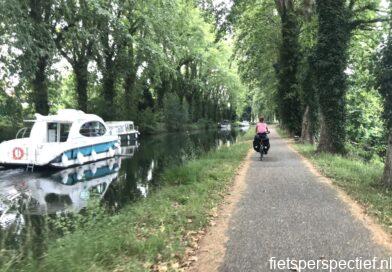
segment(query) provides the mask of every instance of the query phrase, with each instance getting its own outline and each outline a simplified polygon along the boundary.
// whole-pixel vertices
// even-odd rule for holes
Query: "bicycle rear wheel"
[[[264,146],[263,143],[260,147],[260,160],[262,161],[263,160],[264,152]]]

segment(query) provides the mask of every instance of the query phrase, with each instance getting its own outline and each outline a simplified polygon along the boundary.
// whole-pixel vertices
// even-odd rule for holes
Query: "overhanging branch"
[[[376,18],[374,19],[364,20],[360,19],[352,21],[350,24],[350,28],[353,29],[362,29],[369,26],[369,25],[374,24],[380,22],[386,22],[390,21],[390,18]]]

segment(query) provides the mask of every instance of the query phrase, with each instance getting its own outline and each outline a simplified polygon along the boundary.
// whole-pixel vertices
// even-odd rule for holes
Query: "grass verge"
[[[131,271],[178,271],[186,251],[195,247],[192,235],[207,226],[210,219],[210,212],[223,198],[236,172],[238,167],[250,149],[249,135],[234,145],[210,152],[184,165],[172,168],[164,172],[162,179],[165,185],[147,198],[128,206],[115,215],[105,217],[87,227],[80,229],[57,240],[50,244],[47,253],[40,264],[30,263],[20,268],[21,271]]]
[[[392,234],[392,194],[391,189],[386,188],[381,185],[381,179],[383,171],[383,164],[380,162],[366,162],[357,157],[336,155],[316,152],[316,147],[309,144],[294,143],[293,146],[300,154],[309,159],[316,168],[325,176],[331,179],[335,185],[341,188],[356,201],[364,207],[367,213],[376,218],[379,224],[383,225]],[[277,129],[280,135],[287,138],[287,134],[283,133],[281,129]]]

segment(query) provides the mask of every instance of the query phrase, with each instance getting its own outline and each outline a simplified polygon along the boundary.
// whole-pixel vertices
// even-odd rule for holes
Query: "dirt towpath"
[[[197,261],[191,271],[251,272],[268,271],[299,271],[299,267],[290,269],[277,269],[277,260],[314,260],[315,262],[325,260],[372,260],[376,257],[378,266],[381,259],[388,259],[391,254],[390,237],[367,217],[359,206],[351,201],[344,193],[331,185],[329,181],[321,176],[289,146],[287,142],[272,131],[270,137],[272,146],[269,154],[261,162],[257,153],[253,152],[247,157],[247,161],[235,184],[226,204],[221,209],[217,222],[201,242]],[[365,270],[336,269],[331,271],[375,271],[375,269]],[[300,271],[330,271],[320,269]],[[272,260],[276,260],[275,268]]]

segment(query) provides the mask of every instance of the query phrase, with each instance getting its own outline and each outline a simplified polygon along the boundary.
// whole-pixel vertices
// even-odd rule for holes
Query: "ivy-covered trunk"
[[[383,183],[387,186],[392,186],[392,90],[392,35],[390,31],[387,42],[387,43],[382,52],[377,76],[378,87],[379,91],[383,98],[384,110],[383,115],[385,122],[387,128],[389,132],[388,147],[386,156],[384,173],[383,178]],[[392,29],[392,23],[390,23],[390,29]]]
[[[126,74],[124,80],[124,110],[125,118],[135,118],[136,112],[136,104],[134,100],[135,95],[136,75],[136,71],[131,69]]]
[[[314,63],[312,53],[307,58],[306,73],[305,77],[302,83],[302,101],[305,106],[305,110],[302,121],[302,125],[301,138],[302,142],[306,142],[314,144],[315,139],[315,135],[318,129],[318,110],[319,106],[318,101],[316,86],[315,71]]]
[[[104,120],[113,120],[116,115],[116,111],[114,103],[115,91],[115,78],[112,74],[111,72],[107,74],[103,81],[103,85],[104,107],[103,116]]]
[[[32,81],[33,96],[33,100],[36,112],[44,115],[48,115],[49,111],[48,94],[47,77],[46,75],[48,63],[48,56],[44,56],[38,58],[36,70],[34,75],[34,79]]]
[[[34,71],[34,76],[31,81],[32,89],[33,93],[32,96],[36,112],[45,115],[49,114],[48,87],[47,69],[50,64],[50,56],[51,50],[49,41],[46,43],[41,41],[49,34],[44,29],[49,24],[51,12],[51,1],[32,0],[27,3],[30,10],[29,14],[34,30],[29,33],[30,36],[25,39],[31,42],[27,46],[29,49],[25,51],[33,51],[34,60],[31,64]]]
[[[345,140],[346,136],[345,129],[345,107],[346,79],[345,70],[347,66],[347,51],[350,39],[351,31],[348,20],[345,0],[319,0],[316,1],[319,26],[315,56],[317,62],[316,71],[316,81],[320,104],[321,117],[321,128],[320,141],[318,147],[318,151],[334,153],[345,153]]]
[[[137,67],[134,46],[132,42],[129,45],[127,55],[127,67],[125,71],[124,78],[123,89],[124,87],[124,110],[125,118],[136,118],[136,104],[134,100],[135,96],[135,91],[137,71]]]
[[[300,57],[299,32],[299,28],[298,23],[294,9],[294,4],[292,0],[278,0],[276,3],[281,19],[281,29],[282,43],[279,52],[279,61],[277,69],[278,80],[277,101],[279,115],[282,125],[292,134],[299,134],[301,131],[301,125],[302,113],[299,93],[297,71],[298,73],[298,65]]]
[[[313,144],[314,142],[314,135],[312,129],[312,122],[310,118],[310,109],[307,105],[302,119],[301,142],[307,142]]]
[[[392,187],[392,128],[389,133],[388,146],[385,163],[385,167],[384,171],[383,180],[384,184],[389,187]]]
[[[87,93],[88,83],[88,62],[83,61],[79,61],[81,62],[76,63],[73,67],[75,75],[76,86],[77,98],[78,108],[83,111],[87,113],[87,103],[88,97]]]

